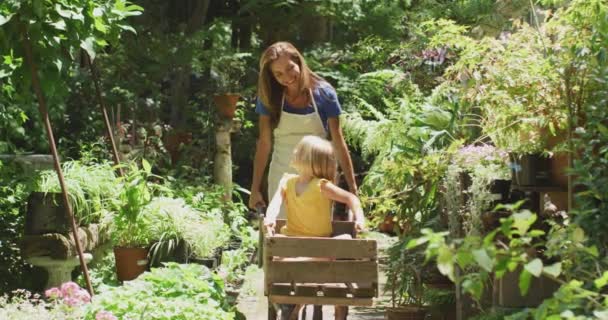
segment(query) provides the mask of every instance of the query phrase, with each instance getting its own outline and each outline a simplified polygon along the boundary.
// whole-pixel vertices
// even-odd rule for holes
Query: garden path
[[[379,295],[373,307],[350,307],[348,320],[361,320],[384,319],[384,308],[389,305],[390,299],[390,293],[385,293],[384,288],[386,284],[386,268],[387,258],[386,253],[389,246],[396,239],[393,237],[389,237],[379,233],[371,233],[370,237],[377,240],[379,252]],[[239,298],[237,307],[239,311],[245,314],[247,320],[267,320],[267,300],[263,292],[263,270],[258,269],[247,273]],[[324,319],[334,319],[334,311],[332,306],[323,306]],[[312,310],[306,314],[308,315],[307,320],[312,318]]]

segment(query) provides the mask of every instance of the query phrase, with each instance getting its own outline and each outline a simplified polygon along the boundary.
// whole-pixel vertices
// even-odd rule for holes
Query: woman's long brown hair
[[[276,42],[267,48],[262,55],[260,59],[260,70],[258,80],[258,97],[264,105],[269,109],[270,113],[271,121],[273,128],[277,126],[280,120],[282,99],[284,87],[278,83],[273,74],[271,68],[271,64],[283,55],[288,55],[293,62],[297,63],[300,69],[299,90],[301,92],[312,89],[323,79],[310,70],[300,52],[290,42]]]

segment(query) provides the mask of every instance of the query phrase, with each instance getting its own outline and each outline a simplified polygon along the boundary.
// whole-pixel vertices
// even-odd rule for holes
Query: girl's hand
[[[263,199],[262,193],[259,190],[255,191],[252,190],[249,200],[248,204],[251,209],[255,209],[258,207],[265,207],[266,205]]]
[[[366,231],[364,221],[355,221],[355,230],[358,234],[359,233]]]
[[[265,229],[266,227],[266,232],[269,236],[273,236],[275,233],[275,229],[276,221],[272,220],[265,220],[264,223]]]

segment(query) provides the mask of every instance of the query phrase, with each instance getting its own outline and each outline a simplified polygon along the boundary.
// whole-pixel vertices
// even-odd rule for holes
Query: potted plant
[[[387,274],[388,279],[387,289],[391,291],[391,307],[387,308],[385,312],[385,320],[398,320],[402,319],[415,320],[424,320],[428,311],[424,297],[424,289],[422,281],[422,272],[424,264],[424,253],[417,249],[406,249],[406,245],[412,237],[404,237],[389,249],[390,262]]]
[[[230,232],[219,210],[212,210],[208,212],[202,212],[186,204],[185,200],[165,197],[155,197],[148,206],[150,222],[148,228],[154,236],[149,256],[152,266],[158,266],[162,262],[170,261],[185,262],[200,262],[211,267],[216,267],[220,263],[221,247],[230,239]]]
[[[240,97],[243,82],[246,70],[246,63],[245,58],[251,55],[247,53],[234,53],[230,54],[225,54],[221,55],[214,60],[211,66],[211,74],[215,84],[215,95],[212,97],[220,115],[225,118],[232,119],[236,111],[236,105]]]
[[[123,184],[121,193],[119,197],[120,203],[118,211],[114,214],[112,223],[111,234],[114,245],[114,250],[118,280],[123,281],[135,279],[140,274],[146,270],[148,263],[147,257],[148,251],[147,249],[153,237],[149,227],[150,223],[150,216],[147,212],[148,206],[151,200],[154,186],[149,180],[150,175],[152,177],[150,164],[144,159],[142,162],[142,168],[132,165],[127,175],[122,178]]]
[[[117,195],[116,188],[117,182],[114,171],[111,165],[107,163],[93,164],[86,164],[79,161],[65,161],[62,166],[65,181],[69,193],[68,197],[77,225],[84,226],[94,223],[99,223],[105,214],[110,210]],[[34,190],[28,198],[27,211],[25,218],[25,235],[37,235],[47,233],[55,233],[66,234],[71,231],[71,223],[67,218],[58,178],[55,170],[46,170],[41,172],[35,177]]]
[[[445,194],[450,214],[459,216],[464,230],[467,234],[481,234],[485,226],[493,223],[484,220],[488,218],[499,218],[485,214],[499,203],[503,203],[509,200],[510,188],[510,172],[507,163],[507,153],[491,145],[482,144],[480,145],[468,145],[460,148],[454,153],[450,164],[450,168],[444,182],[447,191]],[[453,192],[463,195],[461,200],[451,201],[447,198],[453,197]],[[467,177],[468,183],[462,183],[463,177]]]

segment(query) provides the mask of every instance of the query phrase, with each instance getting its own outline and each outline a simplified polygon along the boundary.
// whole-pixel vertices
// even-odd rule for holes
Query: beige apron
[[[298,114],[288,113],[283,111],[285,97],[282,98],[280,120],[277,127],[273,130],[274,141],[272,159],[270,165],[268,179],[268,200],[272,198],[278,187],[280,180],[285,173],[296,173],[295,169],[290,167],[293,151],[297,143],[306,135],[315,135],[323,138],[327,138],[327,134],[320,116],[312,91],[309,90],[310,97],[315,112],[308,114]],[[283,219],[286,217],[285,207],[282,205],[278,218]]]

